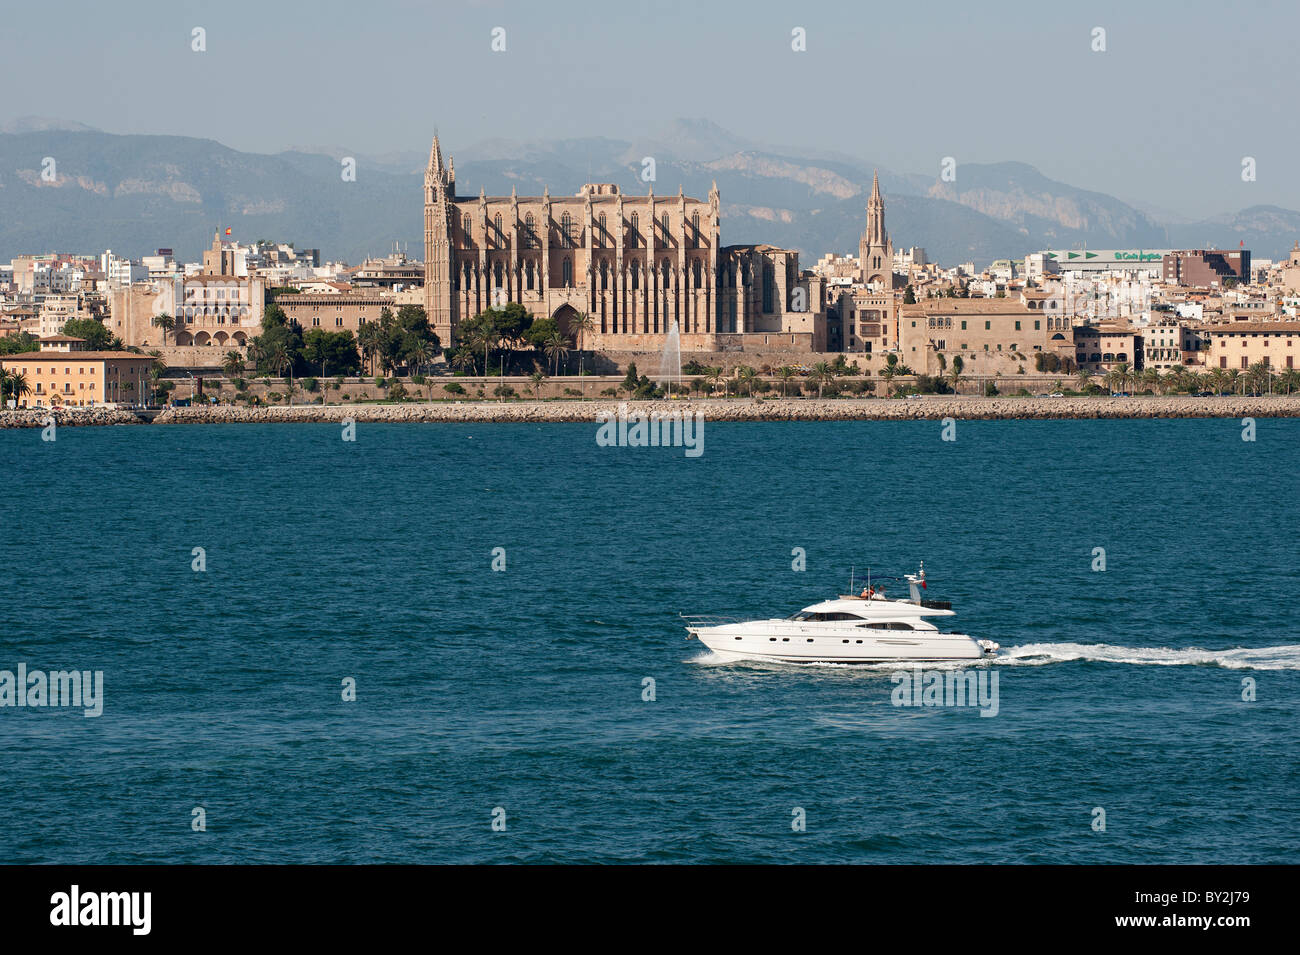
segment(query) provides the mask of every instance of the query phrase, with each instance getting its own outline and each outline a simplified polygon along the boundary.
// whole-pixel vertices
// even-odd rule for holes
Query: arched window
[[[570,289],[573,285],[573,268],[571,259],[567,257],[563,259],[562,270],[562,286]]]
[[[471,244],[472,240],[472,229],[471,216],[468,214],[464,214],[462,222],[463,241],[467,245]]]
[[[574,246],[572,232],[572,216],[566,211],[561,218],[561,226],[562,240],[564,247],[571,248]]]
[[[700,248],[700,216],[697,210],[692,217],[692,247],[696,248]]]
[[[502,225],[502,217],[498,212],[494,217],[494,229],[496,237],[496,241],[499,247],[504,247],[506,243]]]
[[[631,287],[633,291],[639,290],[640,285],[639,278],[639,273],[638,262],[634,260],[631,263],[630,269],[631,275]]]
[[[665,289],[670,288],[671,282],[671,273],[669,260],[665,259],[661,261],[661,287]]]
[[[609,265],[608,260],[602,259],[600,266],[600,286],[602,291],[608,290],[608,283]]]
[[[599,225],[599,241],[597,244],[601,247],[608,247],[608,235],[606,223],[606,214],[601,212],[598,219]]]
[[[630,217],[629,244],[630,247],[637,247],[639,244],[639,213],[633,212]]]
[[[538,242],[536,234],[536,222],[533,213],[528,213],[525,218],[524,237],[524,248],[538,248]]]
[[[670,221],[669,214],[665,212],[661,215],[660,226],[663,243],[666,245],[670,244],[671,233],[670,228]]]
[[[701,263],[698,259],[693,263],[694,273],[694,286],[697,290],[702,287],[702,268]]]
[[[534,267],[533,263],[530,259],[525,266],[526,286],[529,291],[534,290]]]

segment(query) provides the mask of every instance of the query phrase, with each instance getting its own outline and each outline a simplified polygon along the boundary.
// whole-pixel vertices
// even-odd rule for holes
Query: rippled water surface
[[[61,429],[52,444],[35,431],[0,431],[2,614],[0,668],[103,670],[104,713],[96,719],[70,709],[0,708],[0,862],[675,862],[1297,862],[1300,691],[1299,420],[1260,420],[1253,444],[1232,420],[959,422],[956,442],[941,442],[939,422],[705,423],[705,452],[597,447],[594,425],[361,425],[352,444],[331,424]],[[890,669],[718,662],[684,636],[677,612],[780,616],[844,589],[850,570],[903,574],[923,559],[936,597],[953,599],[963,629],[999,642],[997,717],[969,708],[892,706]],[[205,808],[207,832],[191,831],[193,808]],[[793,548],[806,550],[807,571],[791,570]],[[344,679],[356,679],[357,702],[341,700]],[[193,548],[205,548],[206,571],[192,570]],[[806,832],[792,832],[793,810],[806,813]],[[1094,808],[1106,810],[1106,831],[1093,831]],[[1092,571],[1096,547],[1105,548],[1106,571]],[[495,808],[505,810],[506,831],[492,831]],[[499,546],[507,568],[490,569]]]

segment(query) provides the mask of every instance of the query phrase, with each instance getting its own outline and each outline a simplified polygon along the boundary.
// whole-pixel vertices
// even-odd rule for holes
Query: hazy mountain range
[[[214,141],[187,137],[109,134],[75,123],[29,116],[0,129],[0,261],[31,251],[114,252],[135,257],[169,246],[185,259],[197,259],[217,228],[231,227],[239,240],[273,239],[321,249],[323,257],[356,262],[402,243],[413,257],[422,257],[422,171],[428,151],[372,155],[333,145],[302,147],[272,155],[238,152]],[[705,196],[715,179],[722,194],[724,243],[766,242],[799,249],[808,265],[827,252],[856,252],[874,166],[866,160],[826,151],[748,142],[705,120],[678,120],[657,136],[634,142],[599,138],[528,142],[493,140],[465,146],[444,141],[444,154],[455,155],[459,193],[540,194],[546,184],[555,195],[574,194],[584,182],[616,182],[627,192],[644,194],[643,157],[655,157],[655,194]],[[1026,163],[960,164],[955,182],[880,168],[887,225],[896,247],[923,246],[934,261],[985,263],[1046,248],[1238,247],[1241,241],[1259,257],[1282,257],[1300,235],[1300,212],[1260,205],[1198,222],[1048,179]],[[356,159],[356,181],[343,181],[341,158]],[[50,183],[41,176],[45,157],[53,157],[57,179]]]

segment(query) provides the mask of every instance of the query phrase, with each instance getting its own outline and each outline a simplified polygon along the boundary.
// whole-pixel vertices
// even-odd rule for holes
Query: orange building
[[[16,402],[20,408],[85,407],[114,403],[130,404],[143,403],[150,387],[149,370],[155,358],[130,352],[65,350],[46,350],[3,356],[0,363],[6,373],[23,375],[29,391]]]

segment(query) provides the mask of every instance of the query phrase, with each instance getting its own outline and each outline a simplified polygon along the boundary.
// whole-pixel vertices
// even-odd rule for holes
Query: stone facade
[[[587,184],[574,196],[504,196],[458,197],[453,160],[445,164],[435,136],[425,176],[425,306],[430,323],[444,345],[451,343],[457,323],[494,306],[518,301],[537,317],[554,317],[567,335],[579,314],[589,315],[591,325],[582,347],[598,350],[653,350],[661,347],[674,324],[679,329],[682,351],[716,350],[722,336],[797,335],[812,349],[825,340],[820,288],[810,289],[800,273],[797,252],[766,245],[720,246],[720,197],[715,183],[706,201],[679,194],[665,197],[625,195],[616,184]]]
[[[50,349],[5,356],[0,363],[6,372],[21,374],[26,378],[30,392],[17,401],[18,408],[89,407],[107,403],[140,403],[149,389],[149,370],[154,358],[126,352]]]
[[[1209,342],[1206,364],[1208,369],[1217,369],[1243,371],[1258,362],[1276,371],[1300,367],[1300,321],[1238,322],[1204,326],[1201,333]]]
[[[262,279],[235,275],[233,253],[224,246],[219,236],[214,236],[213,247],[204,253],[204,273],[180,276],[113,290],[110,295],[109,327],[126,345],[155,348],[167,345],[209,347],[222,350],[242,349],[259,333],[264,307],[264,284]],[[174,318],[175,326],[170,333],[153,324],[154,317],[164,313]]]
[[[899,350],[902,361],[919,374],[935,374],[940,370],[936,355],[943,354],[949,359],[960,355],[970,371],[972,361],[990,361],[1005,356],[1004,364],[1025,362],[1017,354],[1031,360],[1035,352],[1054,353],[1061,357],[1074,357],[1075,341],[1069,319],[1063,315],[1046,315],[1037,299],[1004,298],[980,299],[934,298],[901,308],[899,323]]]

